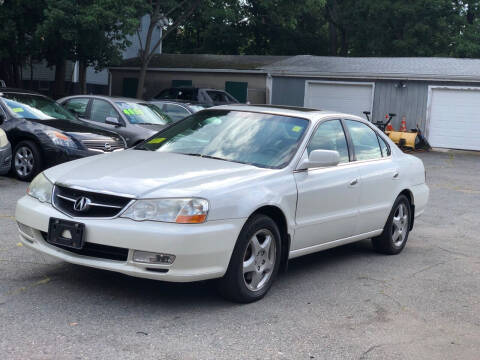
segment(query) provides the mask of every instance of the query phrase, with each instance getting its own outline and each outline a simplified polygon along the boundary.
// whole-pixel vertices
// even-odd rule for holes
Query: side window
[[[385,141],[381,137],[377,135],[378,137],[383,157],[387,157],[391,155],[391,151],[390,148]]]
[[[354,149],[355,155],[357,161],[367,160],[378,159],[382,157],[382,153],[380,147],[378,138],[376,133],[368,126],[358,121],[350,120],[346,120],[345,122],[351,137]]]
[[[104,123],[107,117],[114,117],[119,119],[119,115],[112,105],[107,102],[103,100],[94,99],[93,102],[91,112],[91,116],[90,120],[97,122]]]
[[[165,113],[169,116],[174,120],[178,120],[182,119],[190,114],[187,110],[180,106],[173,104],[165,104],[163,110],[164,108]]]
[[[175,88],[170,88],[162,91],[155,97],[158,99],[174,99],[177,97],[179,90]]]
[[[348,147],[344,131],[342,126],[340,120],[329,120],[321,124],[320,124],[315,133],[312,135],[311,140],[307,148],[308,154],[314,150],[331,150],[338,151],[340,156],[340,163],[347,163],[349,160]]]
[[[181,89],[178,93],[177,97],[178,99],[187,100],[193,101],[196,100],[195,91],[192,87],[192,89],[185,88],[187,89]]]
[[[68,110],[75,114],[76,114],[81,117],[86,117],[87,107],[89,102],[89,98],[73,98],[75,99],[68,100],[63,106]]]

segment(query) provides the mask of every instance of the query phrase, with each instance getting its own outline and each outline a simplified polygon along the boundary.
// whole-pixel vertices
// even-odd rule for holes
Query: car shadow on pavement
[[[58,297],[60,291],[63,291],[62,298],[77,297],[96,299],[97,303],[108,302],[110,306],[122,307],[131,305],[153,307],[164,306],[173,309],[189,308],[193,306],[197,308],[228,307],[235,306],[219,297],[215,280],[190,283],[174,283],[131,277],[118,273],[80,266],[67,263],[60,263],[53,268],[49,268],[44,274],[55,284],[55,296]],[[331,267],[340,267],[356,258],[365,258],[376,255],[367,241],[363,241],[290,260],[287,273],[281,273],[271,293],[275,297],[275,286],[287,282],[300,282]]]

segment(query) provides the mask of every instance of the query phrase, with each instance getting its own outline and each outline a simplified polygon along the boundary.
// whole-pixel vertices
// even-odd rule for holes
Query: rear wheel
[[[409,200],[405,195],[400,195],[396,200],[393,206],[382,234],[377,237],[372,239],[372,245],[376,251],[385,254],[394,255],[400,253],[406,245],[410,229],[411,213],[411,208]]]
[[[41,169],[42,160],[40,151],[35,143],[31,141],[21,141],[15,146],[13,155],[12,160],[12,170],[18,179],[24,181],[31,181],[35,175],[39,173]]]
[[[241,232],[238,240],[233,252],[229,266],[226,274],[220,281],[220,292],[227,298],[234,301],[244,303],[252,302],[261,299],[269,290],[278,272],[281,256],[281,241],[280,233],[276,224],[270,217],[263,215],[256,215],[247,222]]]

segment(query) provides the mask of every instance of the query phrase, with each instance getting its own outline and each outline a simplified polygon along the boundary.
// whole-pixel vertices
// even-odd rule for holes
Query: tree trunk
[[[142,61],[142,65],[140,71],[138,81],[137,91],[136,98],[141,99],[143,99],[145,82],[146,73],[148,65],[148,62],[146,61]]]
[[[337,29],[335,25],[331,20],[329,23],[329,30],[330,50],[330,55],[332,56],[336,56],[337,54],[338,49],[337,38]]]
[[[31,57],[30,58],[29,64],[30,70],[30,90],[33,90],[33,61]]]
[[[341,56],[346,56],[348,55],[348,51],[347,47],[348,45],[347,43],[346,30],[342,28],[341,31],[341,48],[340,52]]]
[[[87,78],[86,80],[87,74],[87,67],[84,61],[79,61],[79,80],[80,90],[80,94],[87,94]]]
[[[53,96],[56,99],[63,97],[65,92],[65,85],[66,65],[66,61],[63,59],[58,59],[55,65],[55,83],[54,87]]]

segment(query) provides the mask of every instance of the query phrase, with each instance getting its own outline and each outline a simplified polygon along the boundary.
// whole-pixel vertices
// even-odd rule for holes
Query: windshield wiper
[[[249,165],[253,165],[251,163],[234,160],[228,159],[223,158],[209,155],[204,154],[192,153],[180,153],[186,155],[199,157],[218,160],[224,161],[237,163]]]

